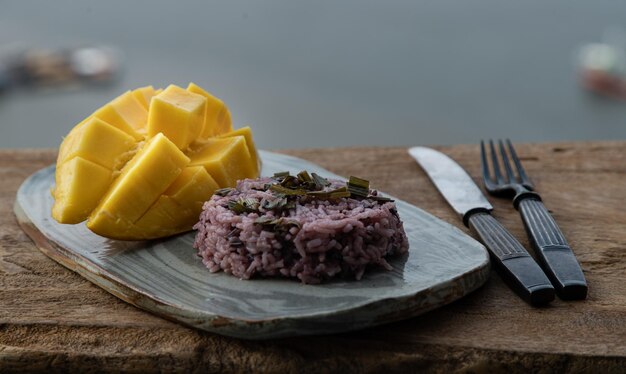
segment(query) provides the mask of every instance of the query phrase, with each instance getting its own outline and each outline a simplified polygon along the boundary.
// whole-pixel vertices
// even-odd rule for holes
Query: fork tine
[[[485,149],[484,141],[482,139],[480,143],[481,151],[481,160],[483,179],[485,186],[489,189],[492,187],[493,183],[492,177],[491,177],[487,160]]]
[[[499,149],[500,151],[504,167],[505,170],[508,177],[508,179],[509,183],[513,183],[516,182],[516,178],[512,170],[509,158],[505,150],[503,141],[502,140],[498,140]]]
[[[503,183],[503,179],[502,175],[500,171],[499,165],[495,149],[493,141],[490,139],[489,141],[491,153],[492,164],[495,176],[496,182],[499,184]]]
[[[506,139],[508,147],[509,153],[516,167],[517,171],[522,183],[529,187],[533,186],[532,182],[527,175],[515,150],[510,140],[511,139]]]

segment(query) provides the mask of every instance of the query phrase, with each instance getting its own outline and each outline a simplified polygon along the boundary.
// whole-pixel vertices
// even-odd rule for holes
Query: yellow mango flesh
[[[126,165],[94,211],[87,222],[87,227],[94,232],[103,236],[116,238],[116,228],[120,223],[134,222],[141,217],[178,176],[189,162],[188,158],[170,141],[162,134],[158,134],[147,143],[130,162]]]
[[[75,224],[85,220],[97,205],[101,197],[107,190],[112,180],[112,171],[97,164],[79,157],[76,157],[71,160],[63,164],[58,170],[56,180],[56,187],[53,194],[55,199],[52,209],[52,217],[57,221],[70,224]]]
[[[204,118],[206,111],[206,100],[203,96],[192,93],[174,85],[170,85],[164,91],[152,98],[148,120],[148,136],[153,136],[159,133],[163,133],[167,137],[180,149],[186,149],[194,141],[198,138],[204,125]]]
[[[96,234],[115,239],[141,240],[164,237],[187,231],[197,222],[203,203],[210,198],[217,188],[233,187],[239,179],[257,177],[259,170],[256,150],[249,127],[224,133],[217,137],[201,138],[206,119],[207,97],[171,85],[165,90],[154,90],[150,85],[123,94],[97,110],[71,130],[61,144],[57,161],[56,182],[52,192],[55,201],[52,210],[52,217],[60,223],[74,224],[87,220],[86,226]]]
[[[228,137],[243,136],[245,140],[254,169],[257,173],[260,172],[261,165],[258,156],[258,152],[255,144],[253,138],[251,128],[248,126],[220,135],[219,137]]]
[[[95,111],[91,117],[96,117],[125,132],[137,140],[141,140],[143,137],[140,133],[145,133],[145,129],[147,120],[147,110],[137,100],[129,90]]]
[[[97,118],[91,118],[84,123],[73,133],[64,148],[64,152],[60,156],[58,162],[62,164],[65,160],[77,157],[81,157],[111,170],[118,168],[122,165],[130,158],[129,155],[135,148],[137,143],[132,137],[120,130]]]
[[[190,207],[201,208],[207,197],[212,195],[214,191],[220,188],[218,184],[204,168],[200,166],[188,166],[181,174],[169,187],[163,195],[170,197],[183,207]]]
[[[156,95],[156,92],[153,86],[148,86],[142,87],[131,91],[133,95],[142,106],[147,110],[149,109],[149,105],[152,97]]]
[[[203,166],[215,180],[221,188],[234,186],[238,180],[248,178],[255,178],[258,174],[256,167],[251,158],[244,136],[236,136],[224,138],[213,138],[204,143],[204,148],[191,156],[191,166]]]
[[[134,130],[142,132],[145,131],[148,115],[147,109],[143,107],[131,91],[127,91],[127,92],[114,99],[110,104],[119,114]]]
[[[187,167],[167,190],[134,225],[135,229],[150,236],[164,236],[176,234],[186,231],[197,222],[203,204],[219,187],[203,167]]]
[[[205,120],[203,130],[200,137],[204,139],[232,131],[232,126],[230,113],[227,107],[222,101],[201,88],[194,83],[190,83],[187,88],[187,91],[200,95],[206,98],[207,104]]]
[[[76,134],[79,132],[81,125],[85,123],[90,117],[89,117],[83,121],[75,126],[67,135],[63,140],[59,148],[59,152],[57,158],[57,164],[56,162],[57,170],[61,166],[63,162],[67,160],[67,154],[76,148],[74,144],[78,138]]]

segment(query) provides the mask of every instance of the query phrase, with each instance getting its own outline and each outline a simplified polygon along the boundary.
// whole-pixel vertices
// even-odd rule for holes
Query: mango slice
[[[207,196],[211,195],[219,187],[203,167],[186,167],[170,187],[149,209],[134,225],[133,229],[151,237],[168,236],[186,231],[198,221],[198,217]]]
[[[258,156],[258,152],[252,136],[252,132],[251,127],[247,126],[242,128],[222,134],[218,137],[226,137],[243,136],[245,139],[246,145],[249,151],[250,157],[254,165],[254,169],[256,173],[260,172],[261,165]]]
[[[184,155],[171,141],[162,134],[158,134],[151,139],[125,167],[97,206],[87,222],[87,227],[94,232],[103,236],[115,238],[117,225],[124,222],[134,222],[140,218],[178,176],[189,162],[189,158]]]
[[[60,223],[75,224],[87,220],[86,225],[94,233],[113,239],[139,240],[165,237],[190,230],[197,221],[203,205],[219,187],[234,187],[238,179],[258,177],[260,167],[251,129],[247,127],[233,131],[228,110],[222,102],[191,83],[188,90],[172,85],[161,91],[148,86],[125,92],[93,113],[74,127],[64,139],[59,150],[54,186],[52,190],[54,201],[51,216]]]
[[[186,207],[201,208],[204,203],[207,199],[206,197],[212,195],[214,191],[220,188],[218,184],[204,168],[199,166],[188,166],[169,187],[163,195],[170,197],[182,207]]]
[[[232,186],[236,185],[237,180],[248,178],[255,178],[258,174],[256,166],[252,160],[243,135],[224,138],[213,138],[204,143],[204,148],[199,152],[191,156],[190,166],[203,166],[214,179],[221,188]]]
[[[143,87],[133,90],[132,93],[133,95],[142,106],[147,110],[149,109],[149,105],[152,98],[154,96],[157,94],[155,89],[151,85]]]
[[[143,137],[140,133],[145,133],[145,129],[147,121],[147,111],[129,90],[93,113],[92,116],[100,119],[116,127],[140,141]]]
[[[73,224],[81,222],[85,220],[97,205],[101,197],[107,190],[112,180],[112,171],[97,164],[80,157],[76,157],[71,160],[63,164],[58,170],[56,177],[56,187],[53,194],[55,199],[55,203],[52,208],[52,216],[56,221]],[[56,203],[62,200],[62,204]]]
[[[206,98],[207,102],[207,106],[204,127],[200,137],[204,139],[232,131],[232,126],[230,112],[224,103],[219,99],[215,97],[192,82],[188,84],[187,91],[200,95]]]
[[[181,149],[186,149],[190,143],[197,139],[202,131],[204,124],[204,118],[206,111],[206,100],[203,96],[192,93],[174,85],[170,85],[161,93],[152,98],[148,120],[148,136],[153,136],[159,133],[162,133]]]
[[[65,160],[77,157],[81,157],[111,170],[115,169],[117,165],[122,165],[130,158],[128,154],[135,148],[137,143],[131,136],[120,130],[97,118],[90,118],[72,133],[70,138],[64,148],[64,152],[60,154],[59,163],[63,163]]]

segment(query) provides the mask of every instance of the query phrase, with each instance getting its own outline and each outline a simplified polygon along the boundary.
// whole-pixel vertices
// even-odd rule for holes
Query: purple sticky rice
[[[277,210],[274,203],[279,197],[267,188],[276,180],[269,178],[239,180],[238,185],[224,196],[215,195],[205,203],[199,221],[194,227],[197,231],[194,245],[205,264],[211,272],[223,271],[243,279],[258,277],[277,277],[296,278],[305,283],[314,284],[339,275],[353,277],[359,280],[369,265],[376,265],[391,270],[389,263],[385,260],[385,256],[402,254],[408,252],[408,241],[394,202],[349,198],[320,199],[309,196],[292,196],[290,205]],[[239,201],[243,198],[258,202],[258,209],[237,213],[229,208],[229,202]],[[345,181],[331,180],[326,191],[345,185]],[[374,189],[369,194],[378,194]]]

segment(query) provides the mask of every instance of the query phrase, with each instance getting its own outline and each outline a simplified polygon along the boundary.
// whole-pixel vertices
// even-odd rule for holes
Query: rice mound
[[[296,278],[305,283],[314,284],[339,275],[361,278],[368,265],[377,265],[389,270],[393,269],[384,258],[389,255],[400,254],[408,252],[408,240],[393,201],[382,202],[376,200],[345,197],[326,200],[307,196],[297,196],[288,208],[280,210],[272,208],[272,204],[278,196],[267,188],[276,180],[269,178],[239,180],[237,187],[223,196],[215,195],[205,203],[199,221],[194,227],[197,231],[194,245],[205,264],[211,272],[223,271],[243,279],[249,279],[254,276]],[[259,202],[256,211],[236,213],[228,205],[243,198]],[[330,180],[328,190],[346,184],[337,180]],[[372,195],[378,194],[375,190],[369,190]]]

